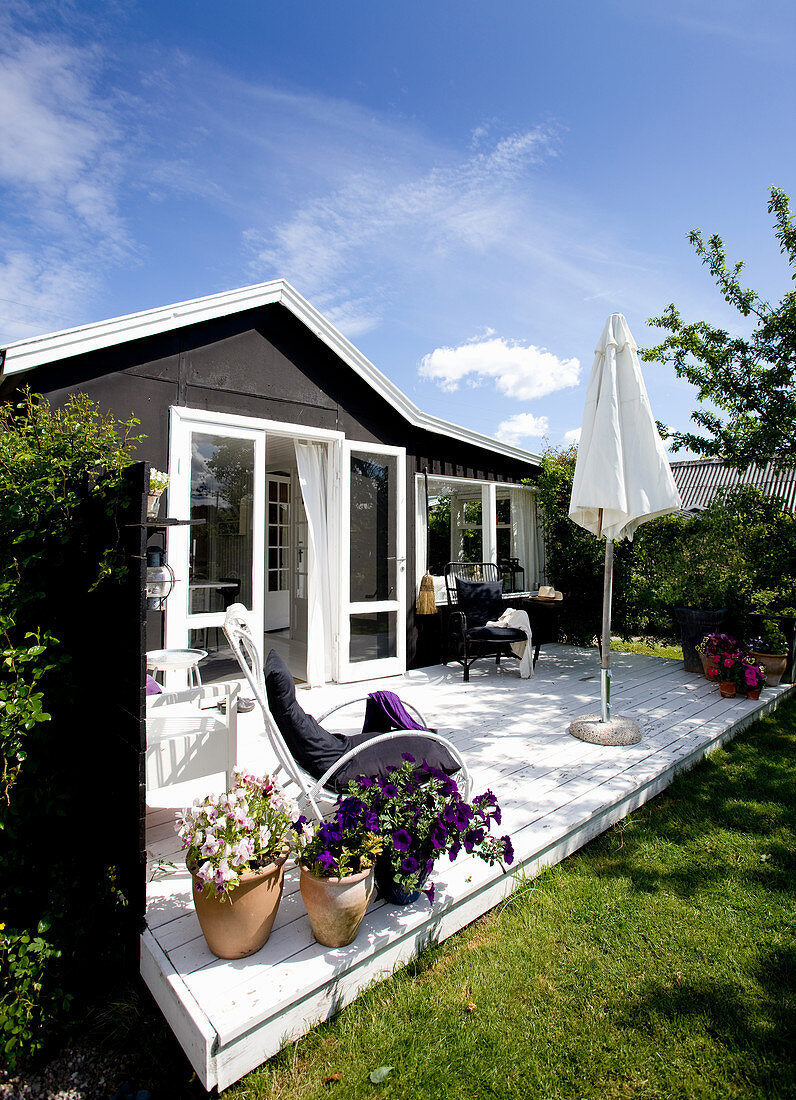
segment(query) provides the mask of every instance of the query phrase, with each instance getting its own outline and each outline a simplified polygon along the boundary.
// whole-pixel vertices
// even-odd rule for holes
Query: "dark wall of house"
[[[286,308],[275,304],[104,349],[0,380],[0,397],[22,384],[45,396],[57,407],[73,392],[85,393],[121,420],[135,415],[146,438],[139,455],[161,470],[168,464],[169,409],[173,405],[280,421],[310,427],[342,431],[347,438],[407,448],[407,568],[408,588],[407,656],[410,666],[416,661],[417,633],[414,618],[415,474],[427,469],[428,473],[516,483],[534,475],[534,468],[493,452],[410,426],[408,422]]]

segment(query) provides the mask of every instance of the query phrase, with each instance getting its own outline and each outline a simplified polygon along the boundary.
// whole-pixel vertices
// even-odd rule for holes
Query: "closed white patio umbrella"
[[[571,724],[570,731],[582,739],[607,744],[629,744],[641,739],[637,724],[626,718],[610,718],[610,632],[614,540],[632,537],[637,527],[645,521],[680,510],[681,500],[652,414],[638,358],[638,350],[623,314],[615,313],[608,318],[596,350],[588,387],[569,510],[570,519],[606,541],[601,654],[601,715],[588,715]]]

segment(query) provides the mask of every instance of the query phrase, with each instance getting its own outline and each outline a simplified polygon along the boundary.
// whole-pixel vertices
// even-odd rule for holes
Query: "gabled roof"
[[[796,508],[796,468],[753,464],[741,471],[726,465],[720,459],[678,460],[670,463],[674,479],[681,496],[683,511],[703,510],[719,491],[742,485],[753,485],[767,495],[783,498],[783,510],[792,511]]]
[[[424,413],[383,374],[320,313],[287,282],[279,279],[86,325],[12,343],[0,355],[2,374],[10,375],[27,371],[71,357],[271,304],[283,305],[415,427],[454,438],[533,465],[540,465],[540,456]]]

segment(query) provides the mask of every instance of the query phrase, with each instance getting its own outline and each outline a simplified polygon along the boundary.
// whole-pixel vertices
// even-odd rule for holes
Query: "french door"
[[[175,418],[172,422],[172,460],[170,468],[169,505],[172,516],[191,521],[189,525],[170,528],[169,558],[178,580],[167,607],[166,643],[169,648],[189,646],[203,648],[217,644],[227,605],[238,601],[251,609],[256,638],[262,635],[264,610],[265,474],[265,432],[253,429]]]
[[[374,444],[363,444],[345,441],[342,452],[340,515],[341,521],[340,622],[338,652],[338,679],[343,682],[400,674],[405,671],[406,651],[406,560],[405,449]]]

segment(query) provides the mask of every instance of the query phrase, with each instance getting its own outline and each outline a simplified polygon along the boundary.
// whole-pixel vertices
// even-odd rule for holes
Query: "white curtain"
[[[509,493],[511,512],[511,556],[516,557],[524,568],[524,589],[534,591],[538,584],[537,522],[535,494],[526,489],[510,488]]]
[[[311,687],[320,686],[332,678],[332,643],[333,633],[331,597],[333,579],[330,574],[330,554],[327,507],[328,457],[326,444],[297,442],[295,446],[298,475],[308,523],[307,632],[307,681]]]

